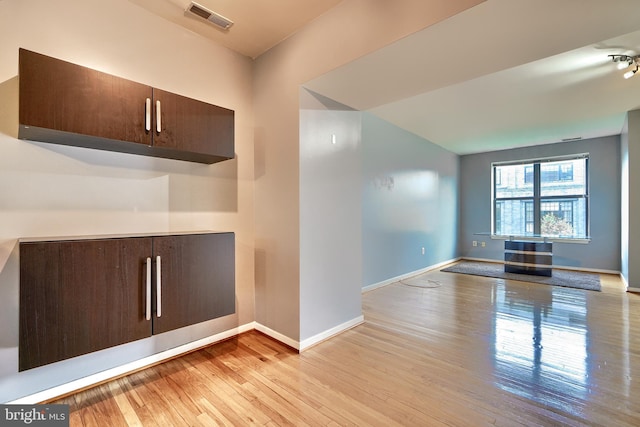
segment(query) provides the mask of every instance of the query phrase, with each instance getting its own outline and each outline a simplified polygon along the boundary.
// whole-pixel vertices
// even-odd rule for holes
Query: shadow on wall
[[[0,312],[0,341],[0,350],[5,349],[18,347],[19,313],[18,309],[19,305],[19,259],[18,250],[19,246],[16,240],[10,240],[0,243],[0,299],[3,303],[3,308]],[[3,374],[2,369],[7,369],[13,372],[14,366],[3,366],[0,370],[0,378]]]
[[[301,89],[305,91],[311,95],[319,104],[315,105],[311,102],[307,101],[304,105],[301,105],[301,109],[321,110],[324,111],[328,110],[335,111],[358,111],[348,106],[343,104],[342,104],[332,99],[315,92],[311,90],[306,88]],[[305,101],[310,99],[305,97]]]
[[[264,141],[265,141],[265,132],[264,128],[255,128],[254,131],[254,178],[256,181],[263,176],[266,172],[266,149]]]
[[[254,259],[255,279],[255,299],[264,298],[267,293],[266,284],[267,286],[267,252],[268,248],[264,247],[257,247],[258,243],[257,242],[254,254],[255,260]],[[265,304],[258,304],[255,305],[255,317],[258,322],[265,322],[266,317]],[[264,241],[260,243],[264,243]]]
[[[19,124],[19,77],[16,76],[0,84],[0,133],[10,138],[0,138],[0,147],[8,143],[12,145],[2,149],[3,154],[16,156],[11,162],[14,166],[4,169],[4,173],[12,170],[24,173],[29,171],[21,169],[27,165],[34,167],[37,174],[49,173],[55,175],[78,175],[84,179],[106,178],[119,180],[128,179],[139,184],[162,177],[167,177],[169,205],[170,210],[176,212],[238,212],[238,157],[233,159],[211,165],[89,149],[69,146],[28,141],[17,141]],[[30,158],[28,163],[20,161],[23,156]],[[57,160],[50,156],[60,156]]]
[[[16,76],[0,84],[0,133],[16,139],[18,135],[19,89],[19,80],[18,76]]]

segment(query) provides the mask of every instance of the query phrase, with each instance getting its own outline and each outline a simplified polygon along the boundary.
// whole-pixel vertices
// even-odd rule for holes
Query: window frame
[[[491,234],[492,238],[502,239],[506,238],[510,239],[517,238],[532,240],[537,240],[588,243],[590,239],[590,192],[589,153],[582,153],[572,155],[548,157],[511,161],[491,162]],[[581,199],[585,199],[585,235],[577,237],[553,236],[542,236],[540,230],[542,220],[541,215],[541,207],[543,203],[556,202],[561,206],[568,199]],[[585,160],[585,185],[584,194],[557,195],[541,196],[542,183],[541,174],[541,165],[545,163],[580,160]],[[509,200],[522,200],[533,204],[534,230],[531,236],[525,229],[524,235],[511,235],[497,234],[496,211],[496,206],[499,202],[502,205]],[[496,198],[497,186],[496,178],[499,172],[499,166],[516,166],[523,165],[524,183],[533,185],[533,195],[529,197],[508,197]],[[563,172],[563,163],[558,163],[558,182],[573,181],[574,175],[573,164]],[[527,180],[527,168],[533,168],[532,172],[531,179]],[[571,213],[572,218],[575,213],[572,206]],[[566,176],[571,175],[571,180]]]

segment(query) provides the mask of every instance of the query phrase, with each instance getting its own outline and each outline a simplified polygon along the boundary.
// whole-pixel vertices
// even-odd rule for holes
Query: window
[[[501,174],[501,170],[497,169],[495,169],[495,182],[496,186],[501,186],[502,184]]]
[[[541,164],[541,180],[546,182],[569,181],[573,181],[573,163],[569,162],[565,162],[561,163],[557,163]],[[531,174],[531,182],[533,182],[533,167],[529,167]]]
[[[525,178],[524,182],[527,184],[532,184],[533,182],[533,166],[525,166],[524,169]]]
[[[571,163],[560,164],[560,180],[565,181],[573,181],[573,164]]]
[[[493,233],[497,235],[520,236],[539,236],[559,238],[588,238],[588,154],[582,154],[577,156],[493,164]]]
[[[529,234],[534,234],[534,209],[533,202],[526,201],[524,202],[525,212],[525,232]]]

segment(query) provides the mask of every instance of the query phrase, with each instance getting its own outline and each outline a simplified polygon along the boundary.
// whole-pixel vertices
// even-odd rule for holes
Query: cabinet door
[[[19,367],[20,371],[73,357],[150,336],[152,322],[145,319],[146,277],[146,257],[150,256],[152,248],[152,238],[116,239],[20,243],[20,306]]]
[[[155,148],[194,153],[194,156],[201,155],[205,158],[209,157],[221,160],[234,158],[234,111],[154,88],[154,108],[158,108],[156,101],[160,101],[161,131],[157,133],[157,123],[153,128],[154,132],[153,143]],[[153,117],[157,121],[157,110]]]
[[[154,237],[154,255],[161,258],[161,316],[153,319],[153,334],[160,333],[234,313],[235,309],[235,246],[233,233],[205,234]]]
[[[145,129],[145,118],[146,98],[152,99],[151,87],[29,51],[21,49],[19,56],[20,99],[19,118],[21,126],[21,137],[38,140],[41,136],[50,137],[51,135],[38,134],[32,127],[100,138],[151,145],[153,134]],[[99,140],[76,140],[68,144],[87,146],[95,148],[112,149],[112,147],[102,147]],[[55,139],[51,142],[66,143]]]

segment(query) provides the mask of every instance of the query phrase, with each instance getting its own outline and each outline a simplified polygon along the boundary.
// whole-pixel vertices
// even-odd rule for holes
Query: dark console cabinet
[[[552,260],[553,256],[552,251],[553,246],[551,242],[525,241],[519,241],[507,240],[505,243],[505,272],[511,273],[526,274],[552,277]]]
[[[19,138],[30,140],[205,163],[212,163],[234,158],[234,111],[192,99],[23,49],[19,50]]]
[[[233,232],[94,239],[20,241],[20,296],[19,371],[25,370],[136,340],[160,333],[234,313],[235,309],[235,241]]]

